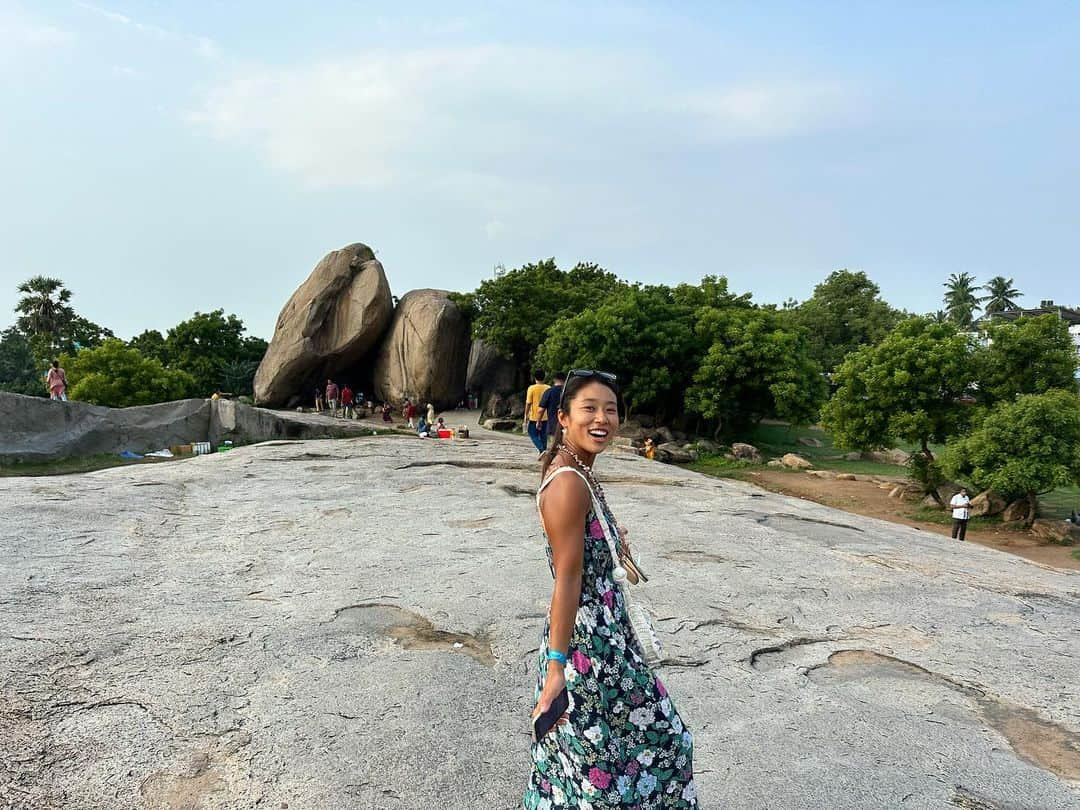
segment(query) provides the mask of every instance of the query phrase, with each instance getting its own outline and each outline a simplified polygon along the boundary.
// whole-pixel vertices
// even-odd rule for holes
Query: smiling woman
[[[621,585],[627,578],[629,546],[592,471],[595,460],[613,438],[619,423],[615,375],[578,369],[568,375],[558,413],[554,447],[544,455],[542,483],[536,496],[554,580],[552,599],[540,649],[533,726],[533,770],[522,802],[527,810],[550,810],[554,808],[610,808],[631,806],[683,809],[698,807],[692,761],[693,740],[662,683],[650,669],[645,648],[652,640],[639,641]]]

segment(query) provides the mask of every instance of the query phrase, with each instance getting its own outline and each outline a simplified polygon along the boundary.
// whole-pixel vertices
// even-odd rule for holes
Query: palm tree
[[[23,294],[14,308],[19,315],[16,322],[17,327],[31,338],[38,337],[47,340],[50,351],[55,349],[58,342],[58,333],[74,318],[74,312],[68,304],[72,295],[60,279],[42,276],[35,276],[17,286],[17,291]]]
[[[22,331],[30,335],[54,334],[71,318],[71,309],[67,304],[72,295],[60,279],[41,276],[36,276],[18,285],[17,291],[24,294],[16,305],[15,310],[20,316],[16,324]]]
[[[984,288],[989,294],[979,299],[980,303],[985,303],[985,310],[986,314],[1018,309],[1015,299],[1024,295],[1013,287],[1014,279],[1001,276],[996,276],[987,283]]]
[[[966,271],[959,274],[951,274],[948,282],[943,285],[946,289],[944,300],[946,310],[951,320],[963,329],[968,329],[973,325],[974,311],[978,308],[980,300],[976,294],[980,287],[975,284],[975,278]]]

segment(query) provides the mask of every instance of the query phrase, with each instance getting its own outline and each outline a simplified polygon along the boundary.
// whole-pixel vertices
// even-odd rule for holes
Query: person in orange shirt
[[[541,405],[541,399],[549,387],[544,381],[545,373],[542,369],[535,369],[534,374],[534,383],[527,389],[525,407],[524,427],[539,454],[543,454],[546,449],[546,423],[543,419],[543,409]]]

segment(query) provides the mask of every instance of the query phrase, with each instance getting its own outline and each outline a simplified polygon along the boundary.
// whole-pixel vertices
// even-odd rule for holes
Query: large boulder
[[[1005,523],[1014,523],[1026,520],[1029,514],[1030,504],[1026,498],[1021,498],[1010,503],[1004,510],[1002,514],[1002,521]]]
[[[1031,533],[1044,543],[1063,545],[1073,545],[1080,541],[1080,529],[1067,521],[1063,520],[1036,519],[1031,526]]]
[[[656,448],[656,459],[662,461],[670,463],[687,463],[693,461],[696,457],[696,453],[672,442],[659,444]]]
[[[887,450],[862,452],[861,457],[864,460],[880,463],[900,465],[905,465],[910,458],[910,454],[900,449],[895,448]]]
[[[503,418],[510,418],[520,420],[524,419],[525,403],[525,391],[507,393],[493,392],[480,402],[482,414],[486,417]]]
[[[374,369],[374,386],[378,400],[399,403],[408,397],[420,402],[432,402],[439,409],[456,407],[464,395],[466,374],[470,351],[470,341],[467,324],[462,313],[446,291],[423,289],[409,292],[400,299],[389,328],[376,355]]]
[[[493,393],[506,394],[516,390],[516,369],[513,361],[505,357],[497,350],[481,339],[474,339],[471,343],[468,357],[465,386],[468,391],[488,396]]]
[[[327,254],[285,304],[279,315],[272,340],[255,376],[254,387],[256,402],[264,406],[295,405],[301,396],[307,397],[309,387],[342,370],[355,367],[375,346],[390,321],[393,305],[389,286],[382,266],[368,246],[356,243]]]
[[[127,408],[112,408],[80,402],[58,402],[43,398],[0,392],[0,460],[7,462],[40,462],[87,455],[120,453],[126,450],[141,454],[174,445],[206,440],[210,421],[211,400],[191,399]]]
[[[793,469],[804,470],[811,469],[813,466],[811,462],[803,457],[793,453],[786,453],[781,459],[784,466]]]
[[[972,517],[987,516],[991,516],[999,514],[1003,512],[1007,505],[1005,500],[997,493],[992,490],[986,490],[972,499],[970,510]]]

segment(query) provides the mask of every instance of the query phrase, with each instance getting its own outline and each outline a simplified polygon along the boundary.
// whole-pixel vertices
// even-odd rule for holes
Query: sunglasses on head
[[[567,376],[567,380],[575,377],[588,378],[599,378],[607,381],[611,383],[616,383],[617,377],[614,373],[590,369],[571,369]]]
[[[566,382],[576,377],[586,379],[594,378],[603,380],[614,386],[616,384],[617,378],[615,374],[608,372],[590,369],[572,369],[567,373]],[[559,410],[565,410],[565,402],[566,390],[564,387],[559,404]]]

